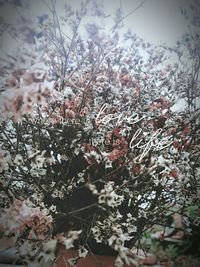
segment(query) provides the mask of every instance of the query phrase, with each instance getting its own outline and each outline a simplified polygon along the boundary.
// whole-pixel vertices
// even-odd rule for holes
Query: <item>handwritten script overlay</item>
[[[159,136],[163,131],[164,130],[160,128],[153,132],[151,137],[145,144],[141,144],[141,143],[146,135],[140,127],[134,134],[130,142],[129,147],[131,149],[138,148],[143,148],[143,150],[140,156],[139,157],[139,161],[140,161],[145,157],[152,147],[154,147],[160,150],[162,150],[166,148],[171,145],[174,141],[169,141],[169,137],[168,136],[162,137],[162,141],[159,137]],[[101,108],[96,117],[95,121],[97,125],[101,124],[105,125],[109,123],[111,121],[115,121],[117,126],[118,126],[124,122],[131,124],[137,123],[145,118],[145,116],[143,116],[139,118],[138,114],[134,112],[129,116],[122,114],[105,114],[108,107],[108,104],[104,104]],[[139,141],[137,140],[140,135],[141,139]]]

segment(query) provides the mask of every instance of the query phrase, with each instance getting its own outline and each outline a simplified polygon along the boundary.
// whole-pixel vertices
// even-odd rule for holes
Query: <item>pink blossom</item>
[[[5,231],[7,233],[17,233],[22,234],[24,230],[28,227],[30,227],[31,231],[31,235],[34,233],[37,237],[38,238],[43,238],[47,233],[51,227],[52,225],[52,217],[49,215],[47,215],[42,211],[38,208],[29,207],[27,201],[23,201],[15,199],[11,206],[3,211],[2,216],[0,220],[0,229],[1,231]]]

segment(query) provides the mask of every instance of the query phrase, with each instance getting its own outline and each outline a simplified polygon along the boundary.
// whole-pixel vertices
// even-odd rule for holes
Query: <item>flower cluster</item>
[[[8,234],[18,233],[18,235],[22,234],[27,230],[28,230],[27,234],[28,233],[27,237],[29,238],[33,238],[37,237],[39,239],[44,239],[44,238],[48,233],[52,226],[52,218],[51,216],[46,214],[38,208],[35,208],[28,206],[26,201],[14,200],[13,204],[12,204],[9,208],[5,209],[0,220],[0,227],[1,231],[3,231]]]
[[[117,194],[116,193],[114,190],[114,182],[108,182],[100,192],[99,197],[98,195],[98,200],[99,204],[104,204],[104,203],[113,208],[118,206],[121,205],[124,199],[124,197],[123,195],[121,196]]]
[[[132,263],[131,250],[136,245],[140,246],[140,239],[145,230],[159,224],[166,225],[166,215],[172,211],[183,213],[187,206],[200,201],[198,194],[199,182],[199,121],[194,88],[189,88],[188,84],[194,84],[194,78],[191,71],[186,71],[183,65],[169,62],[168,56],[182,51],[180,46],[174,50],[148,43],[129,31],[121,38],[129,41],[131,45],[121,46],[116,35],[106,36],[96,25],[86,25],[87,41],[78,34],[78,27],[89,11],[101,17],[106,15],[90,6],[92,1],[87,1],[90,8],[82,7],[81,11],[75,13],[66,7],[68,17],[64,22],[68,22],[72,30],[72,38],[68,38],[63,32],[57,16],[53,11],[53,23],[49,17],[47,24],[40,21],[41,37],[37,42],[47,49],[43,55],[37,46],[35,64],[26,64],[29,53],[25,54],[20,66],[13,64],[11,70],[5,61],[2,83],[0,110],[1,115],[0,128],[1,145],[0,150],[0,191],[4,203],[0,202],[1,210],[0,230],[4,235],[15,234],[19,240],[23,239],[24,243],[19,246],[19,250],[24,259],[31,266],[30,260],[37,260],[38,264],[45,264],[48,257],[46,252],[50,246],[49,258],[52,262],[56,252],[57,241],[69,249],[73,247],[79,249],[80,256],[85,256],[88,251],[104,254],[108,251],[118,256],[115,264]],[[189,105],[183,110],[175,109],[180,97]],[[40,245],[40,254],[27,238]],[[199,218],[193,218],[193,224],[199,225]],[[42,66],[39,72],[36,65]]]

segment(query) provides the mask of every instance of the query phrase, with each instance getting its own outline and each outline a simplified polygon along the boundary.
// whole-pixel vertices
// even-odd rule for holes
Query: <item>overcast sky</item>
[[[142,37],[153,43],[159,43],[164,42],[170,45],[172,45],[176,42],[177,38],[187,31],[187,25],[188,23],[183,16],[180,11],[180,7],[187,7],[190,0],[146,0],[142,7],[135,12],[131,15],[127,17],[124,21],[125,28],[131,27],[132,31],[138,33]],[[136,8],[141,2],[141,0],[100,0],[98,1],[103,2],[105,8],[105,12],[113,17],[116,9],[121,6],[124,14],[128,14],[128,13]],[[81,0],[57,0],[57,8],[58,12],[62,13],[62,3],[67,3],[71,5],[75,8],[79,8]],[[43,2],[34,0],[31,4],[31,9],[33,14],[41,12],[41,10],[45,10],[45,6],[42,4],[35,4],[38,2]],[[107,19],[107,28],[112,27],[113,23],[112,19]]]
[[[181,13],[180,7],[187,7],[191,0],[146,0],[143,5],[135,12],[126,18],[124,20],[124,26],[123,31],[129,28],[143,38],[150,42],[157,44],[161,44],[165,43],[168,45],[172,46],[176,43],[177,39],[183,35],[188,29],[188,23]],[[116,8],[121,7],[124,15],[135,9],[141,2],[141,0],[96,0],[104,3],[104,9],[106,14],[110,15],[105,24],[106,29],[110,29],[113,25],[113,19]],[[32,18],[49,12],[43,1],[47,2],[51,0],[35,0],[33,1],[28,1],[31,7],[25,11],[25,16]],[[21,12],[19,8],[19,10],[10,9],[6,10],[0,9],[1,16],[3,16],[12,23],[17,23],[17,18]],[[76,9],[80,7],[81,0],[56,0],[57,13],[62,16],[63,8],[63,4],[67,3],[71,5]],[[8,49],[16,44],[11,40],[5,33],[3,44],[3,49]],[[94,22],[94,19],[88,17],[86,22]],[[80,29],[83,32],[85,20]],[[26,0],[21,0],[22,2]]]

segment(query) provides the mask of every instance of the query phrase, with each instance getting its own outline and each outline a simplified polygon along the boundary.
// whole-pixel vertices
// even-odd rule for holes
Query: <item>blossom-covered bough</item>
[[[43,266],[48,261],[55,261],[58,244],[62,244],[68,249],[73,247],[78,248],[81,256],[85,256],[88,252],[117,255],[116,265],[121,266],[123,262],[136,264],[133,250],[135,246],[142,247],[141,239],[144,233],[156,225],[161,225],[165,228],[168,216],[178,213],[199,229],[198,212],[199,194],[199,111],[197,103],[199,62],[193,53],[198,53],[199,36],[189,38],[193,45],[188,48],[191,64],[187,70],[182,60],[184,41],[178,44],[174,50],[166,47],[157,47],[141,39],[129,30],[124,36],[124,40],[130,43],[128,47],[118,44],[118,36],[115,31],[109,36],[103,35],[97,25],[88,24],[86,28],[89,36],[87,40],[82,39],[78,32],[81,21],[88,14],[106,19],[106,14],[94,3],[90,1],[76,13],[66,5],[66,17],[61,20],[71,29],[71,35],[64,33],[52,0],[52,5],[48,6],[51,16],[39,17],[40,31],[34,35],[35,44],[29,44],[27,51],[6,59],[1,66],[2,85],[0,99],[1,122],[0,127],[0,165],[1,213],[0,228],[2,235],[16,236],[16,246],[21,259],[30,266]],[[189,106],[180,112],[172,108],[179,98],[186,99]],[[196,207],[196,215],[189,218],[188,207],[195,203]],[[169,63],[168,57],[177,55],[181,58],[178,64]],[[191,231],[185,225],[184,231],[186,240]]]

